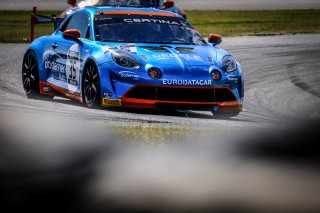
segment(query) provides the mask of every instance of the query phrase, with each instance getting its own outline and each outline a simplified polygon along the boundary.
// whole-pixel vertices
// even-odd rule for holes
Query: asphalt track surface
[[[221,46],[233,53],[242,65],[245,77],[245,93],[244,112],[234,119],[216,119],[208,112],[179,111],[168,112],[97,109],[89,109],[76,102],[66,99],[56,98],[52,101],[30,100],[25,97],[21,83],[21,73],[22,59],[27,44],[0,44],[0,115],[1,119],[0,128],[1,141],[0,145],[0,197],[9,203],[18,208],[19,212],[26,209],[24,205],[40,206],[39,209],[53,208],[52,212],[65,212],[66,201],[74,197],[72,192],[85,195],[84,199],[74,203],[74,212],[78,212],[82,205],[90,209],[81,212],[106,212],[93,210],[91,205],[99,209],[131,210],[158,209],[169,210],[212,209],[218,212],[318,212],[320,208],[319,195],[320,160],[318,138],[319,122],[312,126],[305,125],[305,129],[290,129],[280,134],[272,130],[263,134],[254,133],[251,127],[272,125],[294,118],[320,118],[320,75],[319,71],[320,45],[320,34],[299,34],[258,37],[225,38]],[[162,148],[130,146],[122,146],[108,134],[104,125],[155,125],[168,128],[182,124],[194,128],[202,128],[210,131],[220,127],[233,130],[243,127],[254,136],[241,139],[236,135],[237,141],[229,140],[225,135],[220,139],[214,135],[208,138],[197,138],[194,144],[187,141]],[[56,126],[53,119],[46,119],[47,115],[59,118],[59,122]],[[27,115],[31,116],[31,122],[20,115]],[[60,122],[60,118],[66,119],[70,122]],[[12,199],[19,194],[19,200]],[[79,120],[89,125],[89,129]]]
[[[153,110],[137,110],[115,109],[90,109],[77,102],[67,99],[56,97],[51,101],[27,99],[22,88],[21,73],[22,59],[28,44],[0,44],[0,65],[1,69],[0,84],[0,112],[2,113],[50,115],[75,120],[79,119],[97,124],[118,125],[134,126],[139,125],[150,125],[155,124],[163,127],[178,126],[182,125],[195,128],[210,127],[246,127],[272,125],[293,118],[320,118],[320,60],[320,34],[298,34],[294,35],[262,36],[250,37],[225,38],[220,46],[230,51],[242,65],[245,81],[245,90],[244,111],[234,118],[228,119],[218,119],[213,117],[211,112],[201,111],[171,111],[161,112]]]
[[[287,9],[313,9],[320,8],[320,0],[256,0],[229,0],[225,1],[217,0],[176,0],[177,5],[181,7],[186,10],[206,10],[210,9],[221,10],[264,10]],[[1,10],[31,10],[33,6],[37,6],[40,10],[63,10],[68,6],[65,0],[6,0],[0,0]]]

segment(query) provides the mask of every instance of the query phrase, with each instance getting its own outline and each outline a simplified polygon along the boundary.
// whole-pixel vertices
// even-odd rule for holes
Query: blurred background
[[[223,1],[219,0],[175,0],[176,4],[186,10],[207,10],[211,9],[220,10],[253,10],[260,9],[258,10],[271,9],[315,9],[320,8],[320,4],[319,0],[227,0]],[[66,1],[62,0],[13,0],[9,1],[5,0],[0,0],[2,10],[23,10],[28,9],[32,6],[36,6],[43,10],[61,10],[65,9]]]
[[[78,103],[67,99],[56,97],[52,100],[30,100],[25,97],[21,82],[21,65],[23,55],[28,45],[30,28],[30,14],[33,6],[38,6],[38,13],[44,15],[59,14],[70,6],[63,0],[0,0],[0,198],[0,212],[65,212],[152,211],[162,212],[173,211],[262,212],[320,212],[320,152],[318,135],[320,131],[320,0],[175,0],[176,4],[185,10],[189,21],[206,37],[211,33],[220,33],[224,38],[220,47],[231,52],[241,64],[245,77],[245,93],[244,110],[236,118],[214,118],[210,112],[112,109],[89,109]],[[52,33],[53,29],[51,25],[36,26],[36,37]]]

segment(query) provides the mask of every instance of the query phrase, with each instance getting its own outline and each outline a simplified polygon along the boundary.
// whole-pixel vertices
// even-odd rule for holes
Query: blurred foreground
[[[20,212],[24,211],[39,212],[99,212],[127,210],[178,211],[215,210],[219,212],[285,212],[311,212],[320,211],[320,153],[317,134],[320,130],[320,121],[294,122],[297,124],[286,128],[282,127],[267,128],[234,135],[216,134],[187,141],[175,141],[161,148],[150,145],[131,145],[119,143],[119,137],[89,122],[71,121],[67,119],[38,116],[29,117],[18,113],[12,114],[1,114],[0,175],[0,186],[1,212]]]

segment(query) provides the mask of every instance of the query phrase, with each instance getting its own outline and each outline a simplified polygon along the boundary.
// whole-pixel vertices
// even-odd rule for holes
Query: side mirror
[[[208,40],[208,42],[212,44],[214,46],[215,46],[221,43],[222,41],[222,37],[220,35],[216,34],[210,34]]]
[[[63,36],[67,36],[76,38],[80,38],[80,37],[81,34],[79,30],[75,29],[68,29],[70,30],[66,30],[63,32]]]

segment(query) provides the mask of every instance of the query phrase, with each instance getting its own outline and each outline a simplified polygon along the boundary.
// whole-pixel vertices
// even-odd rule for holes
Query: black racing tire
[[[83,101],[87,107],[92,108],[99,108],[101,105],[100,84],[100,79],[98,69],[95,63],[93,62],[89,62],[85,67],[84,71],[83,72],[83,80],[82,89]]]
[[[22,67],[22,81],[23,87],[25,94],[28,98],[36,98],[40,96],[39,85],[39,76],[38,61],[36,55],[34,51],[30,50],[24,55]]]

